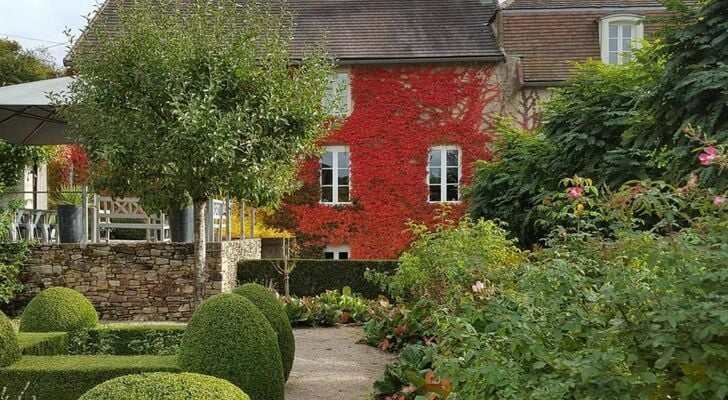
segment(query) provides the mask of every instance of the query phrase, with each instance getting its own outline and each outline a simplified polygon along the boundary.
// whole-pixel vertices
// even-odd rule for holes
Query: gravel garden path
[[[342,327],[338,328],[297,329],[293,331],[296,339],[296,355],[293,368],[286,387],[286,400],[364,400],[369,398],[373,382],[382,374],[386,365],[395,359],[392,355],[383,353],[372,347],[359,343],[364,337],[362,327]]]

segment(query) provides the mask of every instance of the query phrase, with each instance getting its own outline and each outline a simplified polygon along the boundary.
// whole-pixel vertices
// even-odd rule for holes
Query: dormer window
[[[642,17],[634,15],[613,15],[601,19],[600,26],[601,57],[603,62],[607,64],[621,64],[631,60],[633,48],[639,47],[640,41],[644,39],[644,27],[642,23]]]

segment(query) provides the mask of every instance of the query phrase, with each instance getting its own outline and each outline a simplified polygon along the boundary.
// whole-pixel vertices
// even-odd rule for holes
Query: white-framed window
[[[343,245],[329,245],[325,247],[324,254],[324,258],[327,259],[342,260],[346,260],[350,259],[351,250],[349,245],[345,244]]]
[[[352,102],[350,76],[348,72],[337,72],[330,77],[329,83],[328,83],[323,101],[323,106],[325,110],[329,110],[330,114],[338,117],[351,115],[352,109]]]
[[[623,64],[631,59],[632,49],[640,46],[640,41],[644,39],[644,27],[642,23],[643,18],[635,15],[613,15],[600,19],[600,26],[601,57],[603,62],[607,64]]]
[[[460,201],[460,189],[462,158],[460,146],[435,146],[430,149],[428,166],[427,171],[427,181],[429,188],[429,202],[456,202]]]
[[[350,203],[351,176],[350,169],[350,155],[349,148],[345,146],[327,146],[320,160],[320,177],[321,197],[320,202],[324,204],[346,204]]]

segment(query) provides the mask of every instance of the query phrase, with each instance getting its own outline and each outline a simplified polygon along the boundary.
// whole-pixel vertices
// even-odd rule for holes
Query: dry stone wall
[[[27,300],[45,288],[59,286],[72,288],[84,294],[95,306],[103,320],[114,321],[188,321],[194,310],[194,254],[192,244],[170,243],[116,243],[79,245],[68,244],[38,245],[31,252],[21,271],[21,278],[26,290],[19,296],[20,301]],[[261,249],[259,238],[221,243],[207,243],[206,296],[230,291],[236,286],[237,263],[244,259],[260,259]]]

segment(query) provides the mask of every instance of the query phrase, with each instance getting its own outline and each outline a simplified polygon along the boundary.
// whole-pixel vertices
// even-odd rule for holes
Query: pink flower
[[[709,165],[719,156],[716,148],[712,146],[710,146],[706,148],[704,152],[699,155],[699,158],[701,165],[705,166]]]
[[[473,285],[472,286],[472,290],[474,293],[478,293],[484,290],[485,288],[484,282],[478,281]]]
[[[724,196],[720,195],[716,196],[715,196],[713,200],[713,204],[716,206],[723,206],[725,203],[726,199]]]
[[[577,186],[578,187],[572,187],[569,191],[567,195],[567,197],[571,200],[577,199],[578,198],[582,196],[582,192],[583,192],[582,188]]]

